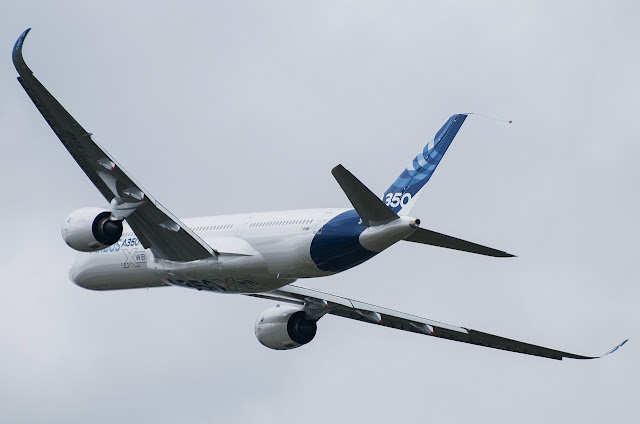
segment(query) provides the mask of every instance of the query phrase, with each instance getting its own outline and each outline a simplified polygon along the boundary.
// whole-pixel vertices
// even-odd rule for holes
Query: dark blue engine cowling
[[[320,232],[315,235],[311,243],[310,251],[311,257],[318,269],[329,272],[340,272],[360,264],[369,259],[377,254],[366,249],[359,244],[359,236],[367,228],[359,224],[360,219],[355,210],[350,210],[335,217],[323,226]]]

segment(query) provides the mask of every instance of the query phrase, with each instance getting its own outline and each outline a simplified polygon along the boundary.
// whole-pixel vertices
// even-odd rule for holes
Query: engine
[[[305,312],[301,309],[289,306],[285,307],[277,306],[266,310],[258,316],[255,325],[255,334],[260,343],[269,348],[277,350],[283,350],[292,349],[308,343],[315,337],[317,328],[316,320],[308,319]]]
[[[77,210],[68,215],[62,226],[62,236],[65,242],[72,248],[78,251],[87,252],[91,252],[103,249],[114,244],[121,238],[123,231],[123,225],[122,220],[111,220],[111,211],[101,208],[95,208],[91,207]]]

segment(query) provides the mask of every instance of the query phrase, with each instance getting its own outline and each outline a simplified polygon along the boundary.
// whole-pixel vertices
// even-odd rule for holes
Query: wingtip
[[[629,339],[627,339],[625,340],[609,351],[601,356],[602,357],[612,354],[629,341]]]
[[[30,71],[25,62],[22,54],[22,50],[24,41],[31,29],[32,28],[27,28],[20,36],[17,40],[14,46],[12,53],[12,59],[15,67],[19,74],[22,74],[22,71],[25,70]]]

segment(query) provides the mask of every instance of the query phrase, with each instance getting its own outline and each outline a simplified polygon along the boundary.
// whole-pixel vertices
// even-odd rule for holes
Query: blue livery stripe
[[[367,228],[359,224],[360,218],[355,210],[350,210],[335,217],[323,226],[320,232],[314,236],[310,248],[311,257],[318,270],[334,273],[340,272],[358,265],[375,256],[378,252],[372,252],[364,248],[359,241],[359,236]]]
[[[399,213],[424,186],[429,180],[466,118],[467,114],[456,114],[450,118],[427,144],[421,153],[416,156],[410,164],[387,190],[384,194],[382,199],[394,212]]]

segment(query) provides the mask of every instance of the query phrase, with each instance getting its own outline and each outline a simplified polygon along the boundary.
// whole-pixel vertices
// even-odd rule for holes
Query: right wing
[[[112,214],[118,218],[125,218],[144,247],[151,249],[155,257],[175,261],[192,261],[216,256],[213,249],[159,203],[130,176],[111,156],[92,140],[91,133],[87,132],[62,106],[33,75],[23,58],[22,47],[29,28],[19,38],[14,47],[12,55],[13,63],[20,76],[18,80],[42,115],[80,167],[110,204]]]
[[[418,228],[411,235],[403,240],[407,241],[436,246],[456,250],[496,257],[513,257],[515,256],[506,252],[484,246],[457,238],[422,228]]]
[[[333,315],[397,329],[486,347],[559,360],[564,358],[581,359],[595,359],[610,354],[626,343],[627,339],[603,355],[597,356],[586,356],[574,354],[510,339],[474,330],[442,323],[377,306],[295,285],[288,285],[270,292],[251,294],[250,296],[268,299],[302,306],[309,316],[318,318],[327,313]]]

